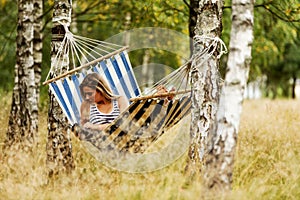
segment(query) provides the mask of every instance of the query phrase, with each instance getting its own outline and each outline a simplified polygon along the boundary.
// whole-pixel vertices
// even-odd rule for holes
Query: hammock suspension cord
[[[192,67],[196,67],[197,65],[201,66],[205,62],[214,54],[219,46],[219,51],[217,56],[218,60],[222,55],[227,53],[227,49],[225,43],[218,37],[212,38],[214,37],[202,36],[196,35],[194,38],[194,42],[198,43],[202,43],[208,40],[210,45],[202,50],[195,53],[190,59],[177,69],[159,81],[150,88],[145,93],[144,91],[143,96],[148,96],[155,93],[157,86],[162,85],[169,86],[168,90],[172,89],[172,86],[176,86],[176,92],[172,91],[168,93],[162,93],[161,96],[165,96],[177,94],[183,94],[191,91],[188,85],[190,82],[191,72]],[[155,95],[151,97],[157,97],[159,95]],[[142,97],[137,99],[143,99]]]
[[[70,32],[67,26],[59,21],[64,27],[66,32],[61,45],[53,61],[45,82],[43,84],[45,85],[49,83],[89,67],[101,61],[109,58],[129,48],[127,46],[126,47],[116,44],[98,40],[76,35]],[[62,66],[66,66],[65,72],[63,72]],[[55,76],[49,79],[50,75]]]

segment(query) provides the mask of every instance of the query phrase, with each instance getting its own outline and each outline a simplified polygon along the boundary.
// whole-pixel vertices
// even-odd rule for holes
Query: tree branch
[[[263,8],[279,19],[286,22],[300,22],[300,19],[292,19],[283,12],[282,9],[278,8],[274,3],[270,2],[267,2],[269,3],[255,5],[256,8],[260,8],[261,6]],[[274,11],[270,8],[267,6],[271,6],[278,11],[278,13]]]
[[[74,13],[77,15],[75,16],[80,16],[85,14],[89,11],[95,8],[101,4],[106,2],[106,0],[101,0],[103,1],[99,1],[94,4],[95,5],[92,4],[89,6],[84,10],[80,12]]]
[[[185,0],[183,0],[184,4],[190,9],[192,9],[189,3]]]

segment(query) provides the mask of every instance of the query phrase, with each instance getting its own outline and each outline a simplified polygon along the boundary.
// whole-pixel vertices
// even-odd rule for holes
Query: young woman
[[[116,117],[128,107],[128,101],[122,96],[117,96],[112,93],[110,88],[106,81],[97,73],[89,73],[84,79],[80,85],[80,90],[82,97],[84,100],[81,105],[81,125],[86,128],[97,130],[102,130],[106,128]]]

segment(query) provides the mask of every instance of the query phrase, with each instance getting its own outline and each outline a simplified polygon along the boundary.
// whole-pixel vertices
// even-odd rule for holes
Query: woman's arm
[[[102,130],[106,128],[109,124],[104,124],[100,125],[98,124],[94,124],[90,122],[89,123],[90,111],[90,103],[85,101],[83,101],[81,105],[81,106],[80,110],[81,114],[80,124],[85,128],[96,130]]]
[[[105,129],[105,128],[109,126],[109,124],[93,124],[90,122],[88,122],[84,124],[83,127],[86,128],[96,130],[100,130],[101,131]]]
[[[121,113],[128,108],[129,104],[125,97],[124,96],[120,96],[118,99],[118,103],[119,107]]]
[[[90,107],[90,103],[89,103],[85,101],[83,101],[80,108],[80,125],[84,125],[85,123],[89,121]]]

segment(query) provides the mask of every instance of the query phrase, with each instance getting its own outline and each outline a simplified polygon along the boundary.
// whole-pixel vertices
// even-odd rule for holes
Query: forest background
[[[260,88],[264,97],[276,98],[277,97],[295,97],[294,89],[297,83],[297,79],[300,75],[300,50],[298,47],[300,43],[299,28],[299,1],[291,0],[284,1],[272,0],[257,0],[255,6],[254,41],[252,53],[251,69],[249,77],[249,81],[256,81],[260,84]],[[100,40],[104,40],[118,33],[136,28],[149,27],[157,27],[171,29],[187,35],[189,35],[188,25],[189,19],[189,8],[184,0],[170,1],[172,0],[158,1],[151,0],[143,1],[139,1],[129,0],[125,1],[111,0],[98,0],[96,1],[74,1],[73,4],[71,31],[77,34]],[[17,0],[10,1],[2,0],[1,5],[0,21],[1,25],[0,38],[1,47],[0,50],[0,91],[5,93],[12,90],[13,86],[15,58],[17,17]],[[53,1],[44,1],[43,28],[43,47],[42,80],[43,81],[49,69],[50,60],[51,23],[52,17]],[[153,48],[150,52],[149,63],[161,63],[175,68],[180,65],[180,59],[165,51],[156,52]],[[224,5],[222,38],[228,47],[229,42],[231,7],[231,0],[226,0]],[[144,51],[139,51],[131,52],[130,58],[133,66],[139,66],[143,61]],[[47,87],[41,87],[41,103],[45,103],[47,96]],[[220,71],[224,71],[227,58],[225,54],[223,57]]]
[[[236,199],[240,199],[239,192],[245,199],[267,196],[267,199],[296,199],[299,194],[299,173],[298,162],[299,130],[297,125],[299,121],[299,113],[294,111],[298,108],[299,101],[279,101],[284,104],[266,101],[252,103],[246,101],[238,149],[237,161],[235,166],[234,187]],[[56,182],[46,184],[42,174],[44,163],[44,148],[40,149],[35,160],[30,163],[21,153],[17,163],[10,160],[7,165],[1,165],[0,186],[4,198],[9,197],[19,199],[26,193],[28,199],[41,198],[55,198],[58,192],[62,194],[61,199],[72,194],[78,198],[98,198],[104,194],[115,196],[120,199],[126,196],[130,199],[145,199],[145,194],[151,200],[158,196],[172,199],[191,196],[198,196],[201,187],[197,185],[190,186],[184,182],[172,184],[177,182],[182,163],[178,162],[170,167],[158,172],[133,176],[107,170],[98,165],[80,149],[75,149],[77,166],[76,173],[70,177],[63,176]],[[299,9],[300,5],[298,0],[281,1],[267,0],[262,1],[258,0],[255,6],[255,13],[254,42],[251,66],[250,81],[263,80],[262,88],[266,97],[274,98],[279,97],[294,97],[293,88],[299,75],[299,30]],[[73,16],[71,30],[77,34],[103,40],[124,31],[144,27],[155,27],[166,28],[180,32],[188,36],[189,10],[186,1],[147,1],[139,2],[133,1],[73,1]],[[7,108],[10,103],[8,99],[12,90],[15,59],[15,45],[17,21],[17,1],[11,1],[1,0],[1,22],[2,26],[1,35],[1,93],[10,93],[3,95],[3,108],[0,122],[7,125]],[[44,1],[43,53],[42,80],[48,72],[50,64],[50,54],[51,26],[53,1]],[[152,50],[148,52],[150,63],[162,63],[169,66],[179,66],[181,60],[168,52]],[[230,28],[231,1],[225,1],[222,38],[228,47]],[[145,52],[137,51],[130,55],[133,66],[141,65]],[[42,86],[41,106],[45,108],[47,104],[47,87]],[[227,57],[223,56],[220,72],[224,74]],[[46,128],[46,120],[44,115],[41,120],[43,133]],[[146,189],[144,182],[150,183]],[[81,148],[76,142],[75,148]],[[272,124],[277,121],[276,127]],[[90,185],[101,187],[94,188]],[[111,190],[112,185],[116,186]]]

